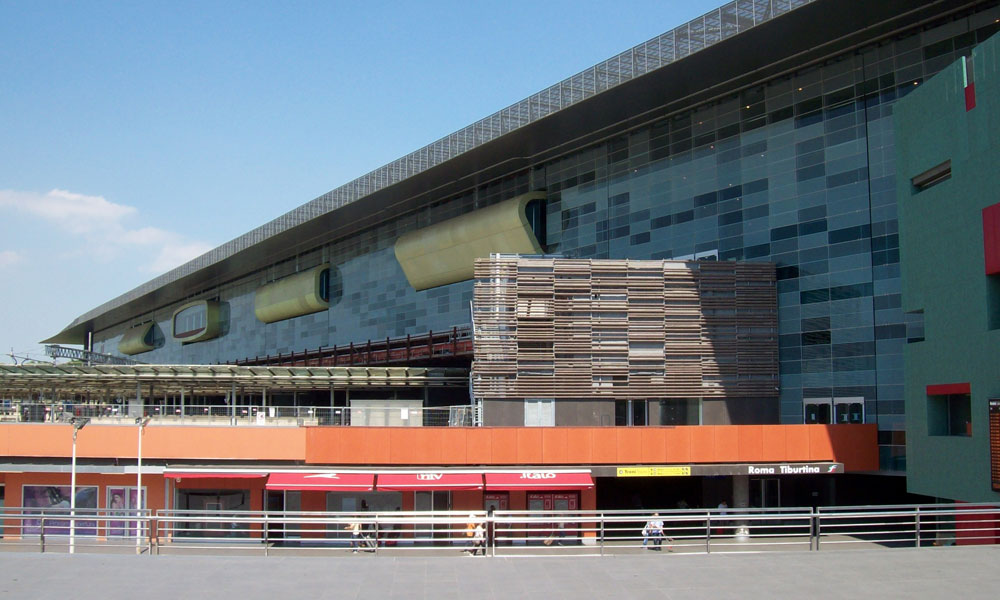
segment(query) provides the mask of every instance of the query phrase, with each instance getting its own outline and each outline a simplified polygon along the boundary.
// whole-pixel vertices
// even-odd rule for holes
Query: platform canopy
[[[133,393],[138,385],[147,388],[152,385],[158,393],[181,390],[202,394],[223,394],[233,389],[281,391],[344,389],[361,387],[464,386],[468,383],[466,371],[461,369],[394,367],[334,367],[202,365],[0,365],[0,393],[13,394],[20,392],[40,391],[62,393],[113,392]]]

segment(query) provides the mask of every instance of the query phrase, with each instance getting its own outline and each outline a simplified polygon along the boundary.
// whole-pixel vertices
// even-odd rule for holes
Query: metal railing
[[[219,425],[316,426],[394,426],[403,427],[426,426],[474,426],[474,408],[467,404],[439,407],[392,406],[388,401],[386,406],[351,407],[230,405],[220,404],[143,404],[140,408],[143,415],[151,417],[154,425]],[[136,421],[128,404],[88,404],[27,402],[14,400],[0,404],[0,422],[37,423],[65,423],[74,417],[86,417],[96,424],[132,424]]]
[[[443,331],[429,331],[425,334],[409,335],[393,338],[387,337],[383,340],[369,340],[365,342],[328,346],[283,354],[249,357],[235,361],[231,364],[243,366],[272,365],[293,366],[332,366],[412,364],[416,361],[447,357],[473,356],[473,332],[470,325],[462,325]]]
[[[69,522],[75,519],[76,548],[113,550],[128,547],[151,553],[243,551],[294,554],[353,551],[370,553],[446,555],[470,551],[487,556],[599,555],[635,554],[648,550],[681,553],[714,553],[780,551],[816,551],[827,549],[924,547],[960,544],[1000,544],[1000,504],[969,505],[935,504],[925,505],[863,506],[801,508],[664,510],[655,515],[649,511],[497,511],[489,514],[481,511],[295,512],[162,510],[141,512],[77,509],[75,518],[65,509],[0,508],[0,549],[27,547],[43,552],[64,550],[70,546]],[[649,523],[663,524],[651,532]]]
[[[0,507],[0,548],[21,549],[36,549],[40,552],[69,551],[74,548],[78,551],[132,551],[148,553],[155,538],[150,535],[154,514],[152,510],[76,508],[72,510],[64,507],[46,508]]]
[[[59,345],[45,345],[45,353],[52,358],[65,358],[84,362],[88,365],[95,364],[129,365],[144,364],[140,361],[130,358],[105,354],[83,349],[71,348]]]

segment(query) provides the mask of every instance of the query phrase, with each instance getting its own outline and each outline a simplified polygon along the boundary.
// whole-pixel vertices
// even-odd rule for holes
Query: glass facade
[[[575,257],[651,259],[693,257],[706,259],[774,261],[778,267],[781,394],[780,413],[782,423],[806,423],[808,399],[863,398],[851,413],[879,426],[883,469],[904,468],[902,348],[922,324],[901,310],[892,113],[893,103],[997,30],[1000,10],[995,4],[975,13],[830,58],[825,62],[696,106],[637,129],[618,132],[606,141],[517,172],[456,197],[446,198],[341,240],[266,267],[249,277],[210,292],[220,300],[225,321],[222,337],[189,346],[169,343],[140,357],[145,362],[217,362],[443,330],[469,322],[472,281],[416,292],[409,286],[392,251],[400,235],[532,190],[547,191],[545,210],[531,224],[544,227],[547,252]],[[330,310],[266,325],[253,318],[253,292],[262,284],[327,261],[332,264]],[[96,333],[95,351],[113,352],[128,322],[117,329]],[[153,318],[167,331],[173,305],[151,315],[136,315],[136,322]]]
[[[997,30],[995,7],[968,21],[956,21],[829,60],[823,64],[693,109],[539,168],[548,193],[548,251],[589,258],[671,258],[701,256],[723,260],[771,260],[778,266],[781,397],[781,422],[800,423],[810,420],[803,408],[809,399],[863,398],[863,405],[845,413],[851,421],[857,414],[879,425],[883,469],[903,469],[904,452],[898,432],[903,429],[903,347],[916,319],[901,312],[892,115],[892,103]]]

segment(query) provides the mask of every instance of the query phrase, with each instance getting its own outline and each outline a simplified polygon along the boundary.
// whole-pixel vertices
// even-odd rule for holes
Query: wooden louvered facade
[[[476,260],[474,300],[475,357],[473,372],[474,395],[482,400],[531,398],[623,400],[641,398],[777,398],[778,392],[777,324],[775,270],[772,263],[648,260],[601,260],[498,256]]]

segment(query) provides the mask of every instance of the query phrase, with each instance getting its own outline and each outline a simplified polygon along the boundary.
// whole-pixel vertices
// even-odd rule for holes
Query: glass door
[[[579,497],[578,493],[562,493],[558,494],[553,494],[553,508],[556,516],[566,516],[568,512],[577,510],[579,503]],[[577,534],[577,528],[570,524],[563,522],[555,522],[553,530],[557,542],[561,544],[565,542],[567,537],[571,538],[575,538]]]
[[[541,542],[546,545],[550,545],[553,539],[551,536],[552,531],[550,523],[536,521],[532,521],[527,526],[528,544]],[[536,516],[549,513],[552,509],[552,499],[551,494],[533,493],[527,494],[527,508]]]
[[[275,515],[284,511],[284,491],[269,490],[265,492],[265,509],[268,514]],[[282,539],[284,537],[283,524],[269,519],[267,527],[267,535],[269,540],[273,541]]]
[[[484,498],[484,508],[487,512],[488,516],[493,516],[494,511],[504,511],[509,510],[509,492],[485,492],[483,496]],[[487,546],[493,545],[497,532],[496,525],[491,521],[487,523]],[[506,537],[506,533],[500,532],[501,537]]]
[[[301,511],[301,491],[293,491],[283,490],[282,510],[290,512]],[[283,530],[283,537],[294,538],[301,538],[301,525],[297,523],[289,523],[284,525]]]
[[[564,492],[560,493],[546,492],[533,492],[526,495],[529,511],[545,514],[551,517],[563,516],[567,511],[577,510],[579,505],[579,492]],[[545,545],[562,542],[567,535],[576,536],[576,530],[571,526],[567,529],[566,524],[558,521],[548,521],[534,522],[528,525],[529,536]]]
[[[752,478],[750,481],[750,500],[751,506],[760,508],[777,507],[781,507],[780,496],[780,478]]]
[[[426,523],[417,524],[414,534],[418,542],[442,544],[448,544],[453,537],[457,539],[460,535],[464,535],[464,524],[434,524],[433,519]],[[433,512],[440,512],[449,511],[451,504],[450,491],[444,490],[436,491],[414,491],[414,506],[416,511]]]

